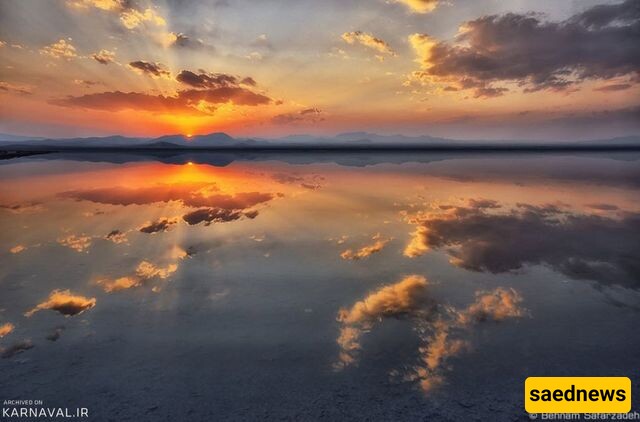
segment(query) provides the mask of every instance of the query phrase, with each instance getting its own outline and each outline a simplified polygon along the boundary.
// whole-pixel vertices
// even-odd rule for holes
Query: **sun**
[[[189,133],[185,135],[187,136],[186,137],[190,139],[193,137],[193,134]]]

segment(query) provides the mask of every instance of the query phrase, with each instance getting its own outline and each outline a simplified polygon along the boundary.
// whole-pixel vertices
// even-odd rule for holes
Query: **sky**
[[[221,131],[236,136],[278,137],[293,134],[333,135],[341,132],[364,131],[386,134],[428,135],[462,139],[597,139],[640,134],[640,0],[510,0],[207,0],[5,0],[0,2],[0,133],[54,137],[123,135],[152,137],[167,134],[196,135]]]

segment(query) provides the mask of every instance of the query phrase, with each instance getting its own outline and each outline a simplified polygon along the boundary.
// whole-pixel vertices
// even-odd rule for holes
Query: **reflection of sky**
[[[483,156],[435,161],[350,167],[327,163],[289,164],[279,161],[233,162],[221,168],[196,162],[179,165],[144,162],[116,164],[58,160],[22,159],[1,165],[0,310],[0,370],[8,376],[0,388],[0,396],[32,395],[59,406],[77,402],[102,415],[117,411],[143,419],[181,415],[191,407],[195,416],[253,418],[285,416],[307,418],[358,416],[422,418],[426,416],[455,418],[473,414],[521,415],[521,382],[529,375],[628,375],[638,367],[636,314],[640,306],[638,255],[638,185],[633,183],[637,162],[594,157],[537,157],[514,160]],[[211,218],[198,221],[186,217],[196,212]],[[56,388],[63,373],[69,390]],[[168,399],[181,401],[177,407],[165,405]]]

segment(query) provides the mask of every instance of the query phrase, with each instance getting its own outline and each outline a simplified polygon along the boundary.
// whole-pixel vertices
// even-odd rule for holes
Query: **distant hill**
[[[19,135],[0,133],[0,142],[17,142],[29,140],[41,140],[45,138],[39,137],[35,137]]]
[[[280,138],[235,138],[225,133],[217,132],[209,134],[189,137],[181,134],[167,135],[155,138],[126,137],[118,135],[114,136],[58,139],[35,139],[22,136],[0,135],[0,149],[6,151],[36,151],[103,148],[102,149],[223,149],[239,150],[280,149],[329,149],[333,150],[348,149],[366,150],[371,149],[414,149],[418,148],[431,149],[514,149],[557,149],[566,148],[573,149],[640,148],[640,136],[634,136],[586,141],[517,141],[457,140],[427,136],[381,135],[365,132],[356,132],[342,133],[332,137],[305,135],[293,135]],[[6,137],[3,142],[2,136]]]

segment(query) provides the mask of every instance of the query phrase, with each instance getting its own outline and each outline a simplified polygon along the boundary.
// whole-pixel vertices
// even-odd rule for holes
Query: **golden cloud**
[[[378,237],[374,237],[375,241],[373,244],[364,246],[356,250],[348,249],[341,253],[341,258],[348,260],[359,260],[367,258],[373,254],[381,251],[391,239],[382,239]]]
[[[337,342],[340,348],[339,362],[334,366],[337,370],[356,362],[357,353],[361,348],[359,339],[364,330],[370,329],[375,323],[384,318],[391,317],[398,317],[419,312],[420,308],[424,304],[427,282],[424,277],[417,275],[410,275],[393,284],[384,286],[370,294],[362,300],[357,302],[349,309],[341,309],[338,314],[337,320],[343,324]]]
[[[9,323],[5,323],[1,325],[0,326],[0,338],[1,338],[9,334],[14,331],[15,327],[13,324]]]
[[[409,8],[412,12],[421,14],[428,13],[434,10],[439,4],[440,0],[391,0],[395,3],[403,4]]]
[[[69,42],[61,38],[59,41],[44,47],[40,50],[40,53],[57,59],[61,58],[67,60],[77,57],[76,48]]]
[[[113,292],[127,289],[140,286],[141,284],[141,280],[135,277],[125,276],[114,280],[104,279],[100,279],[95,283],[102,286],[105,292],[109,293]]]
[[[78,252],[83,252],[91,246],[92,242],[92,238],[88,236],[80,235],[82,236],[73,235],[68,236],[57,240],[59,244],[70,248]]]
[[[464,324],[489,320],[496,321],[501,321],[510,318],[514,318],[523,316],[523,311],[519,306],[522,301],[522,297],[513,289],[498,288],[490,292],[476,292],[476,301],[465,310],[459,314],[459,321]]]
[[[178,267],[177,264],[170,264],[165,267],[159,267],[147,261],[142,261],[136,269],[136,275],[144,280],[157,277],[163,279],[167,278],[176,271]]]
[[[66,316],[72,316],[80,314],[85,311],[94,307],[96,303],[96,299],[74,294],[69,290],[53,290],[48,299],[25,313],[25,317],[30,317],[37,312],[43,310],[52,310]]]
[[[103,49],[98,52],[93,54],[92,55],[91,57],[99,63],[102,64],[106,65],[115,61],[115,52],[110,51],[105,49]]]
[[[361,31],[355,31],[351,32],[346,32],[342,34],[341,38],[349,44],[355,44],[357,43],[377,51],[377,52],[388,55],[395,56],[396,54],[389,44],[383,40],[372,35]]]
[[[27,250],[27,247],[23,245],[17,245],[9,249],[9,251],[13,254],[17,254]]]

